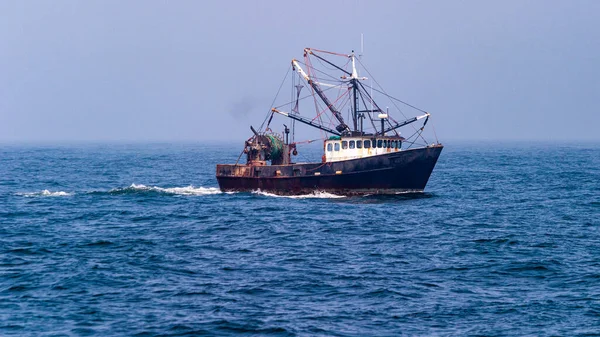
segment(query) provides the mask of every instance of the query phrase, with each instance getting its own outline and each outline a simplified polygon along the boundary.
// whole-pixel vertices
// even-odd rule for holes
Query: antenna
[[[365,34],[361,33],[361,52],[359,56],[359,58],[363,59],[362,58],[364,51],[364,35]]]

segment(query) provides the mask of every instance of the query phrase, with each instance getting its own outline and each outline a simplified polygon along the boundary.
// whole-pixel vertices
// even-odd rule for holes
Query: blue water
[[[455,335],[600,335],[600,144],[552,143],[448,143],[424,193],[415,195],[351,197],[342,198],[322,193],[297,198],[277,197],[260,193],[219,193],[214,175],[215,163],[235,162],[240,150],[239,144],[197,144],[79,145],[48,146],[0,145],[0,335],[35,336],[81,335],[112,336],[276,335],[280,336]],[[319,160],[318,146],[301,151],[302,158]]]

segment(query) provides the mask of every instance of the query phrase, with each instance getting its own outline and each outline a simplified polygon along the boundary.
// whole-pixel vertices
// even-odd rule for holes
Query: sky
[[[411,1],[363,0],[299,1],[16,1],[0,1],[0,142],[170,141],[243,140],[251,136],[249,125],[261,125],[293,58],[301,58],[305,46],[345,53],[360,49],[360,35],[364,36],[363,62],[388,93],[432,113],[431,122],[440,140],[483,140],[600,141],[600,0]],[[280,119],[273,123],[279,125],[287,121]]]

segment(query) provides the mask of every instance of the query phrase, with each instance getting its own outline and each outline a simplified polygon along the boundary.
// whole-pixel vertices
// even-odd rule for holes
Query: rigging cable
[[[300,101],[310,97],[313,97],[313,94],[309,94],[297,99]],[[287,102],[283,104],[279,105],[274,108],[279,109],[291,103],[293,103],[293,101],[291,102]],[[335,88],[338,88],[336,87],[329,87],[325,89],[320,90],[323,92],[326,92]]]
[[[312,80],[313,76],[311,73],[312,66],[309,63],[309,61],[307,53],[304,53],[305,65],[307,68],[307,73],[308,77]],[[315,93],[314,87],[309,83],[315,106],[315,111],[319,111],[319,108],[317,99],[314,93]],[[317,117],[319,117],[319,121],[322,125],[323,124],[322,120],[318,114]],[[319,130],[321,134],[323,137],[325,136],[322,130]],[[316,76],[313,77],[316,79]]]
[[[314,118],[311,120],[313,121],[319,117],[326,111],[329,110],[329,106],[322,110],[322,111],[318,113],[318,115]],[[338,97],[335,101],[330,104],[333,105],[338,101],[349,93],[350,92],[344,92],[346,93],[342,93],[342,95]]]
[[[291,69],[288,65],[288,69],[284,78],[280,85],[276,95],[272,102],[266,117],[265,118],[259,129],[259,131],[262,131],[262,129],[269,116],[272,112],[273,105],[274,105],[277,98],[286,80],[288,75],[289,75]]]
[[[344,57],[348,57],[348,55],[347,54],[343,54],[334,52],[327,51],[311,48],[307,48],[309,49],[314,52],[314,51],[322,53],[325,53],[338,56]]]
[[[371,88],[389,98],[397,101],[415,109],[421,112],[426,113],[428,112],[401,100],[390,95],[386,93],[382,86],[379,84],[369,71],[359,59],[358,61],[365,70],[369,75],[374,82],[383,90],[381,91],[380,91],[374,88]]]
[[[425,111],[408,103],[394,97],[384,92],[378,90],[374,88],[371,88],[374,90],[384,95],[392,100],[395,100],[399,102],[417,110],[424,113],[427,113],[427,111]]]
[[[436,139],[436,143],[439,144],[439,141],[436,133],[435,128],[433,124],[433,123],[431,124],[434,135]]]
[[[326,69],[330,70],[331,71],[336,71],[339,69],[333,69],[325,65],[324,62],[317,57],[317,59],[322,66]],[[350,63],[350,59],[348,59],[348,61],[342,66],[340,66],[340,68],[344,68],[345,67]],[[331,77],[337,80],[337,78],[331,75],[326,74],[326,75]]]
[[[376,133],[377,131],[375,124],[371,115],[371,113],[368,113],[367,116],[368,116],[373,128],[373,133]],[[367,106],[363,95],[361,91],[359,91],[359,93],[360,97],[363,102],[363,104],[365,107]]]
[[[341,84],[346,83],[346,81],[343,81],[338,78],[327,73],[318,69],[317,69],[312,66],[312,62],[310,65],[306,62],[301,62],[303,61],[296,60],[299,64],[303,65],[308,68],[311,68],[313,71],[318,72],[324,75],[329,77],[334,81]],[[312,76],[309,75],[310,77],[314,77]],[[316,75],[314,76],[316,78]]]
[[[404,118],[408,118],[406,116],[394,101],[395,100],[415,109],[419,111],[424,113],[428,113],[429,112],[423,110],[403,101],[396,98],[386,93],[382,86],[379,84],[369,71],[359,59],[358,61],[359,63],[364,69],[371,78],[382,90],[382,91],[375,89],[371,86],[371,89],[376,91],[384,95],[390,99],[394,105],[403,116]],[[414,129],[413,130],[417,131],[417,129],[412,125],[410,126]]]

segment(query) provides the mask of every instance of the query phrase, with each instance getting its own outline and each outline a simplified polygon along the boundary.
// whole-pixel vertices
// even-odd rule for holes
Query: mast
[[[358,100],[357,89],[356,80],[352,80],[353,94],[353,117],[354,131],[358,131],[357,125],[358,113]]]
[[[334,116],[340,123],[335,129],[340,133],[347,133],[351,132],[350,128],[345,123],[342,115],[329,100],[323,92],[317,82],[313,81],[304,71],[300,66],[297,60],[293,58],[292,63],[293,68],[302,76],[315,91],[321,99],[327,106]],[[355,127],[356,129],[356,122]]]
[[[351,82],[353,94],[353,121],[354,131],[358,133],[358,104],[359,106],[358,99],[358,76],[355,64],[355,55],[353,50],[350,56],[352,60],[352,67]]]

